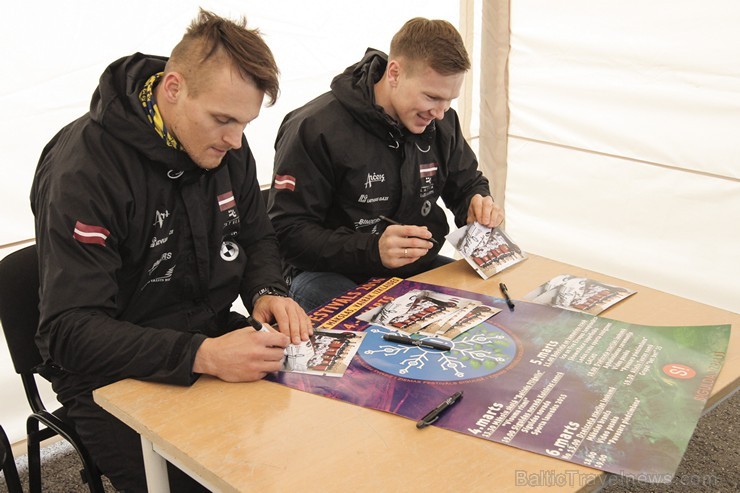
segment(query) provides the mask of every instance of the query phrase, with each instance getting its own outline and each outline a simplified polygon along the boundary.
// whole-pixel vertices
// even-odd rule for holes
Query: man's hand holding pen
[[[398,268],[413,263],[425,255],[434,247],[432,234],[426,227],[420,226],[395,224],[391,223],[385,230],[381,236],[379,242],[379,248],[381,260],[383,264],[386,268]]]
[[[205,339],[197,350],[193,364],[193,372],[211,375],[228,382],[242,382],[253,381],[263,378],[266,373],[278,371],[282,368],[282,362],[285,348],[290,342],[289,337],[277,331],[268,329],[256,331],[252,326],[234,330],[218,337]]]

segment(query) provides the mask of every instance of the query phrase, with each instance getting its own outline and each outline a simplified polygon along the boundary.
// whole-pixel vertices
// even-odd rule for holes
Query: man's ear
[[[388,63],[386,69],[386,76],[391,87],[395,87],[398,83],[402,69],[401,62],[396,59],[391,59]]]
[[[160,97],[164,97],[170,103],[175,103],[182,93],[185,87],[184,77],[178,72],[168,72],[163,77],[159,84],[161,88]]]

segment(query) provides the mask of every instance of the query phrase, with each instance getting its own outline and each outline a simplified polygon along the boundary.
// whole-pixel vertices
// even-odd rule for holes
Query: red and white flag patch
[[[288,175],[275,175],[274,186],[277,189],[287,189],[294,192],[296,185],[296,180],[294,176]]]
[[[435,176],[437,172],[438,168],[438,164],[436,162],[434,163],[419,164],[420,176],[423,177],[428,177]]]
[[[236,206],[232,190],[228,192],[217,196],[218,206],[219,204],[220,211],[225,211]]]
[[[82,243],[91,244],[98,244],[104,246],[106,241],[110,234],[110,231],[103,227],[88,225],[77,221],[74,228],[73,237]]]

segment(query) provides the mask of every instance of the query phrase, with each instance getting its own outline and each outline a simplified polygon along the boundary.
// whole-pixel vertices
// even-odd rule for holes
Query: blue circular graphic
[[[365,329],[365,337],[359,355],[367,364],[380,371],[400,377],[426,381],[439,381],[452,382],[485,377],[502,371],[513,361],[517,353],[517,344],[510,334],[486,321],[452,339],[453,347],[450,351],[445,351],[401,344],[384,340],[381,336],[394,331],[381,327],[372,325]],[[434,337],[420,337],[416,334],[415,338],[432,341],[442,341]]]

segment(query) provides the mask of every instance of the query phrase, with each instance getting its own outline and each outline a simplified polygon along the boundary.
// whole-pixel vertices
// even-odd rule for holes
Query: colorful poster
[[[357,318],[368,310],[375,310],[414,290],[480,301],[482,305],[498,308],[506,307],[502,299],[459,290],[393,278],[374,280],[310,313],[316,325],[326,329],[364,332],[365,338],[341,379],[294,373],[277,373],[267,377],[290,387],[410,418],[416,422],[459,390],[464,394],[432,425],[556,458],[650,482],[671,482],[724,361],[731,326],[657,327],[631,324],[555,307],[519,301],[514,311],[502,310],[453,338],[451,350],[442,350],[423,345],[397,344],[382,337],[392,330]],[[416,338],[423,339],[434,336],[412,334]]]

